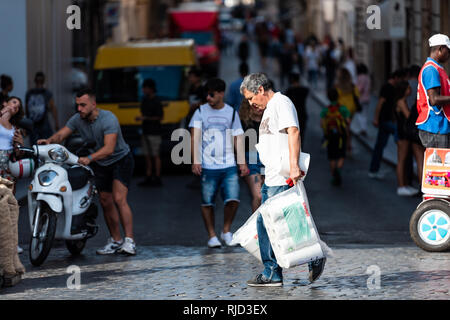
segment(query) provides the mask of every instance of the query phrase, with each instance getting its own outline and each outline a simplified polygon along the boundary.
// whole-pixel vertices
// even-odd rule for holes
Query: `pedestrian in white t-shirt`
[[[306,65],[308,78],[308,82],[310,83],[312,87],[317,88],[317,84],[319,73],[320,68],[319,64],[320,60],[320,52],[318,48],[316,47],[316,43],[314,42],[309,46],[307,47],[305,55]]]
[[[299,159],[301,147],[300,133],[296,109],[291,100],[286,96],[278,92],[274,92],[270,81],[265,74],[257,73],[245,77],[241,87],[241,92],[251,106],[265,110],[260,124],[258,149],[261,161],[265,166],[265,182],[261,191],[263,204],[269,198],[289,189],[286,178],[279,174],[279,155],[282,148],[289,148],[290,170],[290,179],[296,184],[302,175],[299,165]],[[262,261],[264,266],[264,271],[246,283],[250,286],[283,286],[282,268],[278,264],[271,245],[261,214],[258,215],[257,222],[258,239]],[[309,264],[309,278],[311,282],[317,280],[322,273],[326,259],[322,258]]]
[[[222,79],[211,79],[206,83],[207,95],[207,103],[199,107],[193,116],[189,125],[191,129],[193,162],[192,170],[195,175],[201,176],[202,203],[201,209],[204,222],[209,236],[208,247],[212,248],[220,247],[221,243],[217,237],[215,230],[214,208],[216,195],[220,189],[225,206],[224,211],[224,224],[221,239],[229,246],[232,240],[231,225],[239,205],[239,178],[235,155],[235,149],[242,150],[241,155],[238,159],[238,165],[241,176],[248,175],[249,171],[245,162],[245,158],[243,134],[244,134],[238,112],[224,102],[224,97],[226,85]]]

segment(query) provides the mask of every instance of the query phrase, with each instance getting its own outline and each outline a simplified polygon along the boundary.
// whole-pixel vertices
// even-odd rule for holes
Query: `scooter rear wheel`
[[[85,246],[87,238],[82,240],[66,240],[65,243],[68,250],[72,255],[76,256],[80,254],[83,250]]]
[[[426,251],[433,252],[442,252],[450,250],[450,203],[442,200],[432,200],[426,202],[418,207],[413,214],[410,220],[410,235],[416,245]]]
[[[30,262],[35,266],[40,266],[46,259],[49,253],[52,246],[56,230],[56,224],[57,220],[56,213],[51,210],[45,203],[41,203],[41,210],[39,222],[39,225],[37,229],[38,237],[34,239],[32,234],[29,248],[29,252]]]

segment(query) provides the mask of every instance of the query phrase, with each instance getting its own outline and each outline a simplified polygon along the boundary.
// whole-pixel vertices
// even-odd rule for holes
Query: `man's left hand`
[[[81,157],[78,159],[78,163],[82,164],[83,165],[88,166],[91,162],[91,160],[89,158],[85,157]]]
[[[239,165],[240,175],[241,177],[245,177],[245,176],[249,175],[250,171],[247,165],[245,164],[241,165]]]

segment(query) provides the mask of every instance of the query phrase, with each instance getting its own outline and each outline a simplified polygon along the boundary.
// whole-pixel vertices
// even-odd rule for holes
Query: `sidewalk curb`
[[[318,103],[325,108],[328,104],[328,102],[319,95],[311,90],[311,97]],[[362,138],[358,135],[353,135],[356,139],[358,141],[367,149],[371,151],[373,151],[373,145],[369,143],[369,142]],[[394,168],[398,165],[397,164],[384,156],[383,157],[382,161]]]

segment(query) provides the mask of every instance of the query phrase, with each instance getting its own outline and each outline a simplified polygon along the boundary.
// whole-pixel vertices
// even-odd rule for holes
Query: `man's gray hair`
[[[240,87],[240,91],[243,96],[244,92],[244,89],[254,94],[257,94],[260,87],[262,86],[265,91],[268,90],[273,89],[272,87],[272,83],[269,79],[266,74],[262,73],[254,73],[245,77]]]

